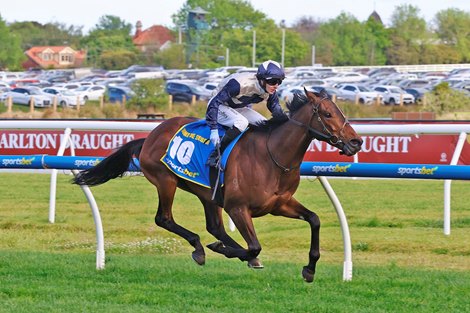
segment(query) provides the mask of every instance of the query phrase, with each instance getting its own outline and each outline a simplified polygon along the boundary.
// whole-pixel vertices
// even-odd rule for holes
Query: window
[[[71,54],[63,54],[59,57],[61,57],[61,63],[73,63],[73,55]]]

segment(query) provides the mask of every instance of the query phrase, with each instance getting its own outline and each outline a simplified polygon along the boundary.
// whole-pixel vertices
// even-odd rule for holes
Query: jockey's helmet
[[[272,60],[268,60],[259,65],[257,72],[256,77],[261,80],[280,79],[281,81],[285,78],[285,74],[284,70],[281,65],[277,62]]]

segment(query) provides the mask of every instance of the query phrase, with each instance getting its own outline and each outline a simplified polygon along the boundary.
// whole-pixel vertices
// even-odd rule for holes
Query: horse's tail
[[[86,170],[80,172],[72,181],[73,184],[94,186],[102,184],[112,179],[123,176],[128,169],[130,164],[134,162],[133,157],[138,158],[142,148],[145,138],[141,138],[129,142],[120,147],[120,148],[104,159],[95,166]]]

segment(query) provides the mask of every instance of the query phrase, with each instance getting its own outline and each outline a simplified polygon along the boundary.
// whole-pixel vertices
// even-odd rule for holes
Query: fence
[[[352,262],[351,243],[346,216],[339,200],[325,176],[380,177],[391,177],[392,173],[397,178],[423,178],[444,179],[444,231],[445,235],[450,235],[450,187],[451,179],[469,179],[469,167],[456,165],[470,129],[470,124],[441,124],[437,125],[421,124],[410,124],[397,126],[393,125],[359,124],[353,126],[360,135],[379,134],[460,134],[450,165],[384,164],[359,164],[357,156],[354,163],[335,163],[317,164],[306,162],[301,166],[301,174],[319,176],[319,180],[334,206],[340,222],[343,238],[344,251],[343,280],[352,280]],[[75,171],[91,166],[101,158],[79,158],[73,157],[73,143],[70,142],[72,157],[60,157],[63,154],[72,129],[143,130],[149,131],[160,124],[152,122],[81,121],[30,121],[2,121],[0,128],[53,129],[65,129],[64,138],[58,153],[59,157],[46,155],[34,156],[0,156],[0,167],[25,168],[29,166],[37,168],[69,168]],[[97,237],[97,268],[104,268],[104,240],[102,227],[98,209],[93,197],[87,186],[81,186],[91,206],[95,222]],[[51,178],[50,221],[52,212],[55,214],[55,177],[58,169],[54,169]]]

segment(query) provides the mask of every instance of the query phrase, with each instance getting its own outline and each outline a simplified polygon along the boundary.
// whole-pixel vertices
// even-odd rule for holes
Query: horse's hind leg
[[[179,225],[174,221],[172,213],[172,207],[177,185],[177,179],[171,176],[160,173],[155,184],[152,179],[148,179],[157,187],[159,198],[159,203],[157,212],[155,218],[155,223],[159,226],[184,238],[196,249],[192,254],[194,261],[200,265],[205,265],[205,253],[200,241],[200,237],[196,234]]]
[[[206,222],[206,230],[222,243],[215,243],[210,245],[211,248],[221,244],[237,249],[243,249],[243,247],[236,242],[226,231],[223,223],[222,208],[217,205],[211,201],[205,201],[200,198],[201,201],[204,207]],[[258,269],[263,267],[262,263],[257,258],[253,258],[247,261],[249,267]],[[216,247],[215,250],[219,250]]]
[[[229,258],[238,258],[243,261],[249,261],[255,259],[259,254],[261,250],[261,246],[257,238],[251,216],[246,207],[241,207],[230,210],[226,210],[229,214],[240,233],[243,237],[248,245],[248,249],[241,248],[228,246],[219,243],[215,243],[207,246],[212,250],[219,253],[223,254]]]

